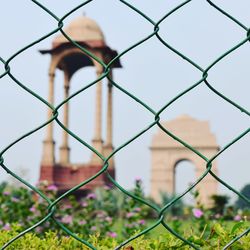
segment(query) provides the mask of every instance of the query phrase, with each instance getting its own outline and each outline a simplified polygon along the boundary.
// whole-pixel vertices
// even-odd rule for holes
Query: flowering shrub
[[[74,196],[70,196],[57,204],[54,217],[74,233],[80,234],[85,238],[89,238],[89,235],[98,235],[99,239],[113,238],[118,241],[125,238],[131,237],[135,232],[139,232],[149,226],[156,217],[151,208],[121,193],[120,191],[109,186],[102,187],[93,192],[88,194],[83,198],[78,201]],[[32,192],[24,188],[16,188],[8,186],[5,182],[0,185],[0,230],[11,232],[14,230],[13,225],[18,225],[22,230],[32,226],[47,215],[47,210],[48,204],[40,198],[35,196]],[[181,234],[185,233],[185,229],[187,224],[192,222],[192,229],[198,234],[208,237],[214,229],[212,222],[215,221],[222,223],[225,218],[229,214],[228,218],[232,218],[234,224],[241,223],[248,220],[249,216],[248,210],[240,210],[236,211],[228,206],[225,210],[224,214],[212,214],[210,210],[204,209],[199,203],[194,207],[183,207],[183,214],[165,219],[175,231]],[[55,231],[63,235],[64,233],[51,218],[40,226],[35,228],[35,232],[39,237],[50,230]],[[51,185],[46,187],[42,186],[40,187],[52,201],[56,198],[57,186]],[[136,179],[134,188],[131,192],[138,197],[145,198],[142,186],[142,180]],[[180,220],[186,219],[185,224]]]
[[[123,204],[123,220],[124,226],[122,231],[123,235],[127,237],[132,235],[135,231],[140,231],[146,228],[146,223],[145,219],[149,218],[151,214],[150,208],[147,206],[141,203],[130,197],[126,197]],[[140,178],[135,179],[135,187],[132,191],[132,193],[138,197],[142,198],[146,198],[145,197],[142,186],[142,182]]]
[[[140,230],[144,229],[146,223],[144,218],[148,216],[148,208],[130,198],[124,198],[121,193],[106,185],[103,189],[98,189],[94,192],[88,194],[80,200],[76,200],[75,196],[70,196],[65,200],[57,205],[54,217],[69,229],[76,233],[80,233],[86,235],[98,233],[101,237],[110,237],[115,238],[121,229],[124,235],[128,236],[133,234],[135,230]],[[47,208],[48,204],[42,199],[32,194],[32,192],[24,188],[20,188],[16,189],[4,183],[0,185],[0,208],[2,212],[0,214],[0,229],[8,230],[11,229],[11,224],[16,223],[22,227],[27,228],[33,225],[43,218],[48,213]],[[51,219],[34,229],[39,234],[49,230],[59,230],[57,224]],[[39,187],[52,201],[56,198],[57,187],[53,185],[46,186],[41,184]],[[133,193],[138,196],[143,197],[142,184],[140,180],[137,180]],[[122,227],[114,229],[115,217],[122,219]],[[10,216],[14,214],[16,216]]]

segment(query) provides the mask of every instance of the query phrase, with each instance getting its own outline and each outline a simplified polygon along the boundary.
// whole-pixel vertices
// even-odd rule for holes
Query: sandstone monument
[[[195,167],[196,178],[200,177],[206,169],[206,162],[201,158],[165,133],[159,128],[157,132],[153,137],[151,148],[152,161],[151,168],[151,195],[156,201],[160,201],[160,192],[166,192],[170,194],[174,194],[176,189],[175,184],[175,168],[178,163],[183,160],[187,160],[193,163]],[[208,121],[199,121],[187,115],[183,115],[173,120],[162,123],[163,127],[196,149],[208,158],[210,158],[218,152],[219,148],[214,135],[210,131],[209,125]],[[211,202],[210,200],[210,196],[217,193],[218,183],[209,173],[195,188],[199,190],[200,196],[200,200],[204,205],[209,206]],[[216,161],[213,161],[213,165],[212,169],[215,174],[217,173],[217,166]]]
[[[40,182],[45,180],[50,184],[55,184],[61,193],[69,189],[92,176],[102,168],[103,162],[97,155],[93,153],[89,163],[77,164],[71,163],[70,158],[70,147],[68,141],[69,134],[62,130],[62,143],[60,147],[60,156],[59,160],[55,160],[55,143],[53,135],[54,122],[47,125],[47,129],[45,139],[43,142],[43,151],[40,172]],[[64,75],[64,82],[62,85],[64,88],[64,99],[68,98],[70,93],[70,81],[74,73],[83,67],[94,66],[96,70],[97,79],[103,72],[103,67],[95,60],[83,52],[69,41],[61,34],[54,38],[51,49],[47,50],[39,50],[43,54],[47,54],[51,55],[51,61],[49,67],[49,87],[48,102],[54,105],[54,83],[55,73],[57,69],[61,70]],[[89,51],[104,62],[107,63],[117,55],[116,51],[107,46],[103,33],[97,23],[91,19],[85,16],[80,16],[71,22],[67,27],[62,30],[73,40]],[[99,152],[104,155],[108,155],[113,151],[112,132],[112,124],[113,120],[112,111],[112,84],[108,83],[107,100],[106,128],[107,128],[105,141],[103,141],[102,134],[103,117],[102,112],[102,91],[103,85],[100,80],[96,85],[95,116],[95,120],[94,133],[92,142],[92,146]],[[102,185],[106,182],[105,175],[101,176],[87,184],[81,189],[90,189]],[[69,104],[67,101],[59,112],[63,112],[63,122],[64,126],[70,129],[69,124]],[[115,173],[113,158],[110,161],[109,173],[114,177]],[[112,66],[112,68],[120,68],[121,65],[118,59]],[[48,121],[52,115],[50,108],[48,111]],[[112,69],[109,76],[112,78]],[[79,115],[82,113],[79,109]]]

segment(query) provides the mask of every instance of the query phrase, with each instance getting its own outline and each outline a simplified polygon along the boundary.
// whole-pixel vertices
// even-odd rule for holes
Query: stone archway
[[[193,163],[195,167],[195,175],[197,180],[204,172],[206,168],[206,162],[201,158],[159,129],[153,137],[152,144],[150,148],[152,157],[151,176],[151,195],[156,201],[160,202],[160,192],[166,192],[170,194],[175,193],[175,168],[178,162],[182,160],[187,160]],[[162,123],[165,128],[183,140],[196,149],[208,158],[210,158],[218,152],[219,148],[215,137],[210,130],[208,121],[199,121],[187,115],[183,115],[173,120],[163,123]],[[207,175],[196,187],[199,191],[200,194],[199,199],[205,206],[210,206],[210,196],[217,193],[218,183],[211,175]],[[213,172],[217,174],[217,165],[215,160],[213,163]]]

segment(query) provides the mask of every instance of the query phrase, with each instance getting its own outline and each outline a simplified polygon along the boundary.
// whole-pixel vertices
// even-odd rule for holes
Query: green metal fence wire
[[[153,229],[161,224],[172,234],[194,249],[200,249],[171,228],[164,219],[166,211],[204,179],[206,175],[211,175],[219,182],[237,195],[250,205],[250,200],[217,176],[213,171],[213,161],[226,150],[249,133],[250,129],[245,130],[220,150],[217,154],[210,158],[206,157],[200,152],[162,126],[161,121],[161,113],[169,107],[176,101],[200,85],[205,85],[207,89],[217,95],[226,102],[246,115],[250,117],[250,112],[232,100],[216,89],[208,81],[208,75],[210,70],[218,63],[250,40],[250,29],[244,25],[235,18],[211,1],[207,0],[208,4],[226,18],[228,18],[246,32],[246,36],[233,47],[220,56],[204,69],[188,57],[183,54],[171,45],[158,34],[162,23],[166,21],[168,17],[189,4],[193,0],[187,0],[177,6],[157,21],[153,21],[150,17],[134,6],[126,1],[122,0],[118,1],[132,11],[136,12],[139,16],[152,25],[152,32],[142,39],[116,56],[107,64],[98,58],[85,48],[84,48],[74,41],[63,31],[64,21],[71,14],[94,0],[85,1],[70,11],[60,18],[53,13],[45,6],[38,1],[32,0],[35,5],[41,9],[58,22],[58,27],[47,34],[29,44],[18,51],[6,60],[0,57],[0,60],[3,65],[5,70],[0,74],[0,78],[9,77],[20,87],[51,109],[52,113],[51,118],[36,128],[26,133],[1,150],[0,155],[0,165],[6,172],[28,187],[36,193],[48,203],[48,211],[42,220],[25,230],[5,244],[1,249],[5,249],[9,246],[16,240],[48,220],[52,220],[64,231],[68,234],[92,249],[97,249],[89,243],[87,239],[82,239],[55,218],[54,216],[58,203],[73,192],[90,182],[102,174],[105,174],[114,185],[122,192],[128,196],[148,206],[157,212],[159,218],[152,225],[131,238],[127,239],[115,248],[120,249],[128,243]],[[124,188],[109,175],[109,159],[118,153],[122,149],[156,125],[175,141],[177,141],[206,162],[206,168],[201,176],[186,190],[180,195],[161,208],[144,199],[136,196]],[[55,122],[76,140],[96,154],[102,160],[103,164],[101,170],[90,178],[80,183],[56,199],[52,201],[43,193],[37,188],[18,176],[7,167],[4,162],[4,154],[13,146],[22,140],[46,126],[51,122]],[[148,112],[152,114],[152,122],[123,144],[119,146],[106,158],[99,152],[66,127],[63,124],[58,118],[59,113],[62,106],[76,96],[97,83],[106,77],[116,89],[122,92],[139,104]],[[23,83],[18,80],[11,72],[11,62],[19,55],[36,44],[54,34],[59,31],[73,44],[83,52],[100,64],[104,69],[102,75],[97,79],[71,95],[57,106],[55,107],[29,88]],[[159,110],[155,110],[125,89],[109,77],[110,70],[113,64],[123,56],[153,37],[156,37],[166,48],[180,57],[200,72],[201,78],[181,92]],[[223,249],[227,249],[242,237],[249,233],[250,227],[226,245]]]

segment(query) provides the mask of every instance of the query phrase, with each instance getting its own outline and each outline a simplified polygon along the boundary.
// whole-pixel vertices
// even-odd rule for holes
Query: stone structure
[[[61,192],[69,189],[97,173],[102,168],[103,162],[97,155],[93,153],[90,162],[85,164],[72,164],[70,161],[70,148],[68,142],[69,134],[65,131],[62,132],[62,143],[60,147],[60,157],[59,161],[55,161],[55,142],[53,136],[53,122],[47,125],[46,136],[43,145],[43,152],[40,173],[40,181],[46,180],[50,184],[55,184]],[[70,42],[61,34],[53,39],[52,49],[39,51],[43,54],[51,54],[51,60],[48,74],[49,76],[49,87],[48,102],[54,105],[54,83],[55,73],[57,69],[61,70],[64,75],[64,98],[69,98],[70,81],[74,73],[81,68],[89,66],[95,66],[97,78],[99,78],[103,72],[103,67],[95,60],[90,57]],[[106,63],[107,63],[117,55],[117,52],[106,45],[103,33],[96,22],[85,16],[81,16],[70,23],[64,30],[64,31],[72,40],[76,42]],[[92,142],[92,146],[99,152],[104,155],[108,155],[113,151],[112,138],[112,84],[108,82],[107,103],[107,116],[106,120],[107,124],[106,139],[104,144],[102,137],[102,88],[103,84],[100,80],[96,85],[95,117],[94,136]],[[103,175],[83,187],[83,189],[89,189],[101,185],[107,181]],[[63,105],[63,123],[65,127],[69,128],[69,104],[68,102]],[[109,173],[114,176],[115,174],[113,159],[110,159]],[[118,59],[111,68],[120,68],[121,66]],[[48,111],[48,120],[53,115],[50,109]],[[112,70],[109,75],[112,79]]]
[[[206,168],[206,162],[201,158],[178,142],[173,139],[164,132],[159,129],[157,133],[154,135],[151,147],[152,158],[151,179],[151,195],[156,201],[160,201],[160,192],[162,191],[171,194],[175,193],[175,170],[176,166],[180,161],[185,160],[191,161],[195,165],[196,178],[200,177],[204,172]],[[210,158],[218,152],[219,148],[214,135],[210,131],[208,121],[199,121],[187,115],[183,115],[171,121],[163,123],[163,127],[196,149],[208,158]],[[209,173],[196,188],[200,191],[200,202],[207,206],[211,205],[210,196],[217,193],[218,183]],[[217,173],[217,168],[216,161],[214,161],[212,169],[215,174]]]

